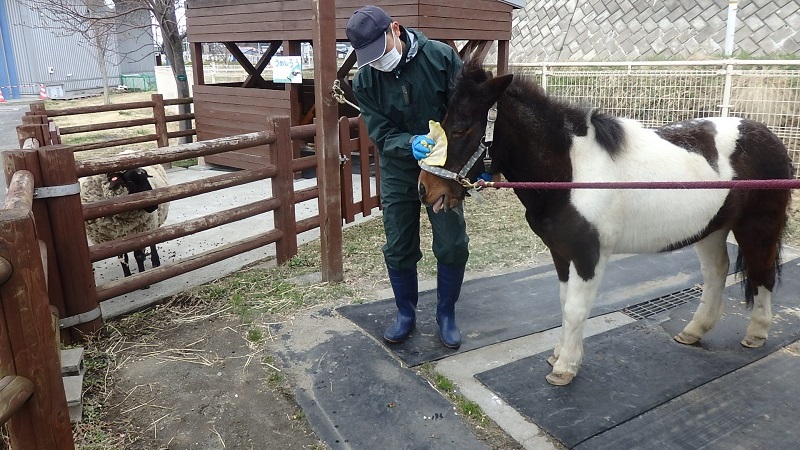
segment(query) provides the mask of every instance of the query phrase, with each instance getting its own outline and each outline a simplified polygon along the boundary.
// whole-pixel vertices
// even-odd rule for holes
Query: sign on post
[[[271,61],[273,69],[273,82],[278,83],[302,83],[302,56],[274,56]]]

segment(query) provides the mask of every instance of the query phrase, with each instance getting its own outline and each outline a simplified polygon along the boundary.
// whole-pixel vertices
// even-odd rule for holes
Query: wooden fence
[[[50,145],[33,150],[23,149],[3,153],[7,176],[23,169],[32,172],[37,187],[48,188],[52,195],[42,195],[32,207],[47,246],[55,257],[47,261],[51,273],[51,302],[61,313],[62,327],[75,326],[73,334],[96,331],[102,325],[99,303],[109,299],[270,244],[275,244],[278,263],[285,262],[297,253],[297,234],[320,227],[320,223],[328,223],[319,215],[298,221],[295,215],[295,204],[320,197],[318,186],[294,191],[294,173],[318,166],[318,155],[293,158],[293,139],[312,139],[317,131],[315,125],[291,126],[287,117],[271,119],[265,131],[102,158],[75,162],[73,148],[63,145]],[[155,164],[162,164],[234,150],[265,145],[269,147],[269,163],[260,168],[244,170],[130,195],[122,202],[118,198],[81,205],[76,185],[81,177]],[[113,241],[89,246],[84,225],[85,220],[103,217],[270,178],[272,197]],[[261,230],[257,235],[176,261],[171,261],[151,270],[97,286],[92,271],[92,263],[257,215],[271,212],[274,217],[274,228]],[[377,188],[372,190],[369,175],[371,165],[378,179],[377,155],[359,118],[342,118],[339,123],[341,152],[342,206],[344,220],[352,222],[357,214],[369,215],[379,204]],[[362,173],[362,199],[357,202],[353,199],[352,162],[353,152],[358,152]],[[329,245],[341,247],[341,241]]]
[[[61,368],[54,321],[48,296],[46,266],[47,256],[46,245],[39,240],[33,212],[34,198],[34,176],[30,171],[18,170],[11,179],[8,194],[0,214],[0,425],[7,425],[13,450],[48,449],[75,449],[65,394],[61,376]]]
[[[23,119],[22,127],[18,128],[20,141],[30,137],[36,137],[43,146],[62,144],[61,136],[98,131],[111,130],[150,125],[154,125],[154,132],[143,136],[106,140],[77,145],[73,145],[71,149],[76,152],[116,147],[140,143],[155,142],[159,148],[169,146],[169,139],[196,135],[196,131],[191,125],[195,113],[167,115],[167,106],[192,104],[193,98],[182,98],[165,100],[161,94],[152,94],[150,101],[94,106],[67,108],[55,110],[47,110],[43,102],[33,103]],[[52,118],[107,112],[136,110],[145,108],[152,109],[152,117],[67,127],[58,127]],[[184,130],[169,132],[167,125],[172,122],[184,122]]]

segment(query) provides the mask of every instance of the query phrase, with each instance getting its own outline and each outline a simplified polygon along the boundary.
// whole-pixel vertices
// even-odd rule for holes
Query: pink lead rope
[[[734,180],[690,181],[686,182],[676,181],[634,181],[612,182],[487,182],[480,180],[474,185],[479,188],[504,188],[545,190],[568,189],[753,189],[757,190],[764,189],[793,189],[800,188],[800,179],[770,179],[766,180]]]

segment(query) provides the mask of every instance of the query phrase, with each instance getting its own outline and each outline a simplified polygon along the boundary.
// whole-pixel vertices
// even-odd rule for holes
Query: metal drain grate
[[[643,319],[695,300],[699,300],[703,289],[699,286],[692,287],[679,291],[654,299],[624,308],[622,312],[637,320]]]

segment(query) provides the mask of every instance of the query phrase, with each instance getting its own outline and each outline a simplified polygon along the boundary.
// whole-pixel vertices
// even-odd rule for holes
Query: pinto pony
[[[763,124],[741,118],[705,118],[678,122],[650,130],[633,120],[613,117],[593,109],[581,108],[549,97],[532,81],[510,75],[493,77],[474,61],[466,63],[456,84],[443,125],[448,141],[447,158],[442,170],[454,176],[450,179],[423,170],[418,183],[421,201],[437,210],[454,208],[464,197],[467,189],[457,181],[465,172],[471,180],[485,169],[480,162],[470,169],[463,169],[483,153],[489,113],[495,115],[493,143],[489,147],[493,172],[500,172],[511,182],[683,181],[787,179],[792,177],[791,164],[784,144]],[[554,367],[546,379],[553,385],[568,385],[577,374],[583,357],[583,331],[606,264],[612,254],[664,252],[695,244],[704,280],[701,302],[691,321],[674,339],[683,344],[695,344],[711,329],[723,313],[722,294],[729,266],[725,240],[731,230],[739,246],[737,265],[746,273],[743,282],[747,306],[753,310],[742,346],[762,347],[771,324],[771,299],[778,275],[780,252],[790,198],[789,189],[751,190],[706,189],[696,190],[652,190],[574,189],[552,190],[515,189],[530,227],[549,248],[560,283],[562,334],[548,362]]]

